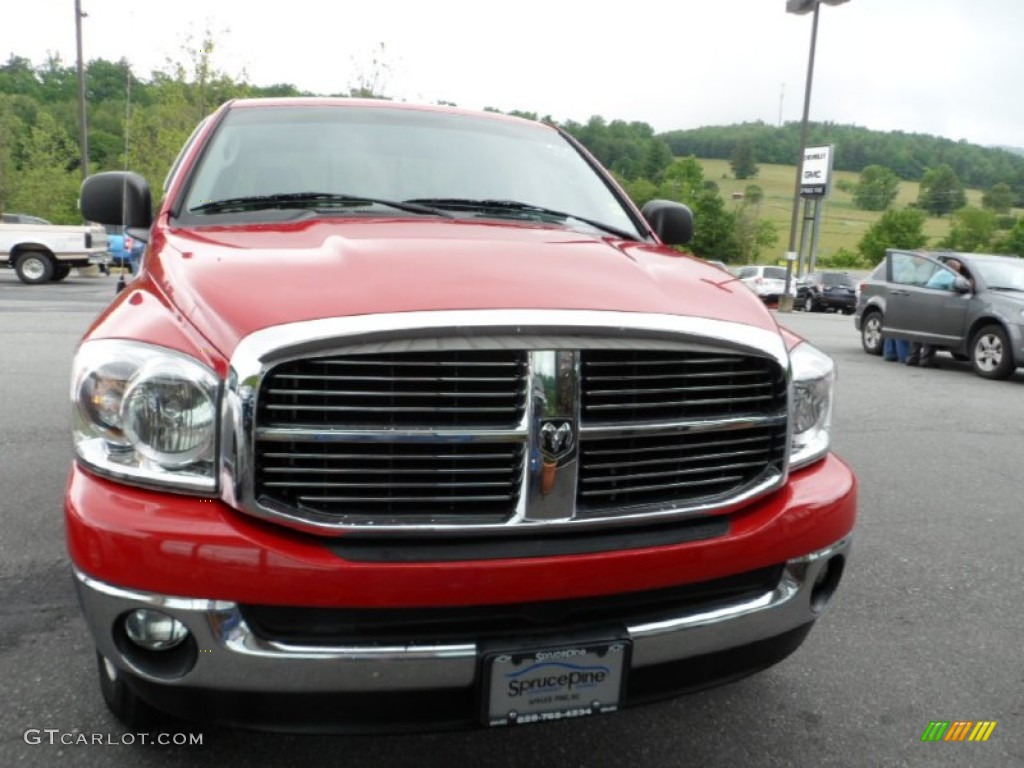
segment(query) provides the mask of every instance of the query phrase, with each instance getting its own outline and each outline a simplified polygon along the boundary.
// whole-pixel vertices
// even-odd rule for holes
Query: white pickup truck
[[[83,267],[106,262],[107,234],[101,225],[63,226],[50,224],[39,218],[25,215],[4,213],[0,217],[0,266],[13,267],[19,279],[28,285],[63,280],[74,267]]]

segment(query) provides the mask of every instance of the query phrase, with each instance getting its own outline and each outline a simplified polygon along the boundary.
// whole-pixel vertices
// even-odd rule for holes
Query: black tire
[[[851,315],[855,312],[855,308],[844,308],[841,310],[843,315]]]
[[[18,278],[25,284],[40,284],[49,282],[53,277],[55,269],[54,261],[48,254],[41,251],[28,251],[19,255],[15,263],[15,270]]]
[[[1004,379],[1009,377],[1015,369],[1013,354],[1006,332],[999,324],[992,324],[983,327],[973,336],[970,347],[970,358],[973,369],[978,375],[988,379]]]
[[[98,666],[99,686],[105,703],[113,715],[130,730],[139,732],[148,731],[168,718],[139,697],[125,680],[123,672],[108,661],[97,651],[96,655]]]
[[[883,344],[884,342],[881,331],[882,325],[882,313],[876,310],[864,314],[861,321],[861,334],[862,346],[865,352],[874,355],[881,355],[883,351]]]
[[[803,307],[804,311],[809,312],[813,312],[817,311],[817,306],[815,302],[812,294],[809,293],[804,296]]]
[[[54,273],[52,278],[53,282],[58,282],[64,280],[70,273],[72,268],[69,264],[58,263],[55,268]]]

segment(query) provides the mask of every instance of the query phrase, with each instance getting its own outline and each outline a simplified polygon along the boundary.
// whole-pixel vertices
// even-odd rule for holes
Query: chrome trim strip
[[[475,642],[440,644],[313,646],[268,641],[255,636],[234,602],[166,596],[104,584],[73,567],[74,578],[88,626],[100,653],[119,667],[148,680],[166,685],[241,691],[378,691],[468,687],[475,683],[479,650]],[[818,575],[832,557],[849,555],[851,536],[831,546],[787,562],[779,586],[763,595],[713,610],[695,611],[662,621],[626,627],[633,641],[632,666],[638,667],[694,657],[773,637],[816,620],[821,614],[811,606],[811,594]],[[138,607],[156,607],[183,622],[191,630],[200,650],[193,668],[181,678],[167,679],[148,674],[126,659],[114,644],[111,629],[121,615]]]
[[[733,418],[655,423],[645,424],[582,426],[582,436],[600,438],[627,437],[636,432],[649,436],[740,430],[749,428],[779,426],[785,423],[788,417],[786,413],[782,412],[774,416]]]
[[[636,335],[658,336],[669,342],[687,341],[699,348],[711,348],[716,343],[741,352],[760,354],[788,368],[788,356],[781,336],[775,331],[732,322],[698,317],[637,313],[581,310],[459,310],[455,311],[413,312],[319,319],[271,327],[254,332],[240,342],[232,356],[231,368],[238,371],[243,383],[251,375],[258,375],[262,367],[343,348],[350,354],[386,351],[397,336],[403,339],[398,348],[404,351],[414,351],[417,345],[405,341],[439,334],[446,337],[446,348],[455,349],[487,348],[488,340],[543,336],[542,349],[559,348],[574,349],[580,346],[579,337],[590,335],[606,339],[607,346],[614,348],[615,336],[621,337],[620,347],[629,348]],[[459,329],[459,337],[451,337],[451,329]],[[437,347],[428,343],[426,349]]]

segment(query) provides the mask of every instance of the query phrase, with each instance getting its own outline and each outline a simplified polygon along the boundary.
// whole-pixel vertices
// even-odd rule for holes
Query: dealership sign
[[[823,197],[827,195],[829,188],[832,165],[833,145],[809,147],[805,148],[801,171],[800,194],[806,197]]]

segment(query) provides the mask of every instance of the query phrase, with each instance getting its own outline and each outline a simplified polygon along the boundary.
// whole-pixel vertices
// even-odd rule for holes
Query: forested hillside
[[[859,172],[872,164],[887,167],[904,180],[919,180],[928,169],[949,165],[966,186],[987,189],[1000,182],[1009,184],[1018,195],[1017,205],[1024,205],[1024,156],[1001,148],[990,148],[934,136],[900,132],[880,132],[861,127],[828,123],[812,123],[809,128],[809,145],[835,144],[836,148],[834,163],[836,170]],[[758,162],[791,165],[799,155],[800,123],[789,123],[779,128],[758,122],[727,126],[713,126],[671,131],[661,135],[675,155],[729,159],[737,146],[745,143],[751,145]]]
[[[879,258],[879,247],[937,245],[950,248],[1024,252],[1024,219],[1015,208],[1024,207],[1024,157],[1002,149],[983,147],[931,136],[876,132],[853,126],[820,124],[812,126],[810,142],[835,144],[835,169],[860,175],[843,178],[834,205],[859,210],[829,258],[844,266],[866,266]],[[786,234],[792,185],[759,186],[759,166],[791,166],[799,155],[799,125],[775,127],[759,123],[675,130],[659,135],[647,123],[592,116],[584,122],[565,120],[560,124],[609,168],[638,206],[656,197],[686,202],[697,215],[697,236],[689,248],[698,255],[733,263],[777,260]],[[230,98],[304,95],[292,84],[257,86],[216,69],[212,60],[213,42],[205,39],[190,55],[142,78],[127,61],[92,60],[86,68],[89,173],[126,168],[146,176],[159,200],[162,181],[187,137],[202,118]],[[81,178],[76,67],[53,57],[38,65],[14,54],[0,68],[0,210],[27,212],[60,223],[78,222],[77,199]],[[385,98],[372,75],[351,85],[346,95]],[[728,160],[730,174],[718,167],[709,179],[705,164]],[[552,122],[533,113],[517,112],[521,116]],[[730,187],[727,203],[718,182]],[[907,181],[917,185],[908,200]]]

